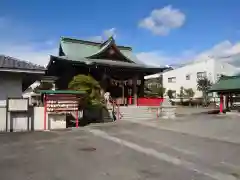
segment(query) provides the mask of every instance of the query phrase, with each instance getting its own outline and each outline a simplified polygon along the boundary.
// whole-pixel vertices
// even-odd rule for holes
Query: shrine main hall
[[[68,84],[75,75],[81,74],[90,75],[100,83],[103,92],[109,92],[119,105],[137,104],[137,99],[144,96],[144,76],[162,72],[167,67],[161,68],[147,65],[139,60],[138,60],[131,47],[117,45],[114,38],[111,37],[102,43],[63,37],[60,40],[58,55],[56,56],[51,55],[46,74],[48,76],[57,76],[56,85],[59,90],[64,90],[68,89]],[[149,58],[144,61],[147,62]]]

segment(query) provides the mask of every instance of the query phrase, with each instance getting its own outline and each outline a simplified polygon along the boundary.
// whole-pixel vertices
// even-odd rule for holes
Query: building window
[[[150,82],[148,85],[147,85],[150,90],[152,86],[152,85]]]
[[[168,82],[171,83],[175,83],[176,81],[176,77],[170,77],[172,78],[168,78]]]
[[[186,75],[186,80],[190,80],[190,75],[188,75],[190,74]]]
[[[137,80],[137,85],[141,85],[141,80]]]
[[[197,72],[197,78],[202,78],[206,77],[206,72]]]
[[[213,93],[208,93],[208,97],[213,97]]]

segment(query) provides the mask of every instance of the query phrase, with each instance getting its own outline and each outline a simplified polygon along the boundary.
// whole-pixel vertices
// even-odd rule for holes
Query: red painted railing
[[[164,98],[148,97],[141,97],[143,98],[138,98],[137,101],[137,106],[159,106],[162,102]],[[133,104],[133,97],[129,97],[128,100],[129,104]]]

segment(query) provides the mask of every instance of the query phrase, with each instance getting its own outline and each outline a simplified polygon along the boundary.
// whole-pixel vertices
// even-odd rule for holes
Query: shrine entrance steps
[[[146,106],[120,106],[120,112],[122,116],[121,120],[139,120],[156,119],[157,117],[157,108]]]

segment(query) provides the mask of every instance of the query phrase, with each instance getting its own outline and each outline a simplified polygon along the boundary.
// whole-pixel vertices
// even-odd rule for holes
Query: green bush
[[[100,90],[101,88],[99,82],[95,80],[92,76],[88,75],[79,74],[79,75],[74,76],[72,80],[70,82],[68,86],[69,89],[79,91],[86,91],[87,94],[86,95],[83,103],[85,107],[94,106],[102,106],[102,102],[101,104],[102,99],[100,94]]]

